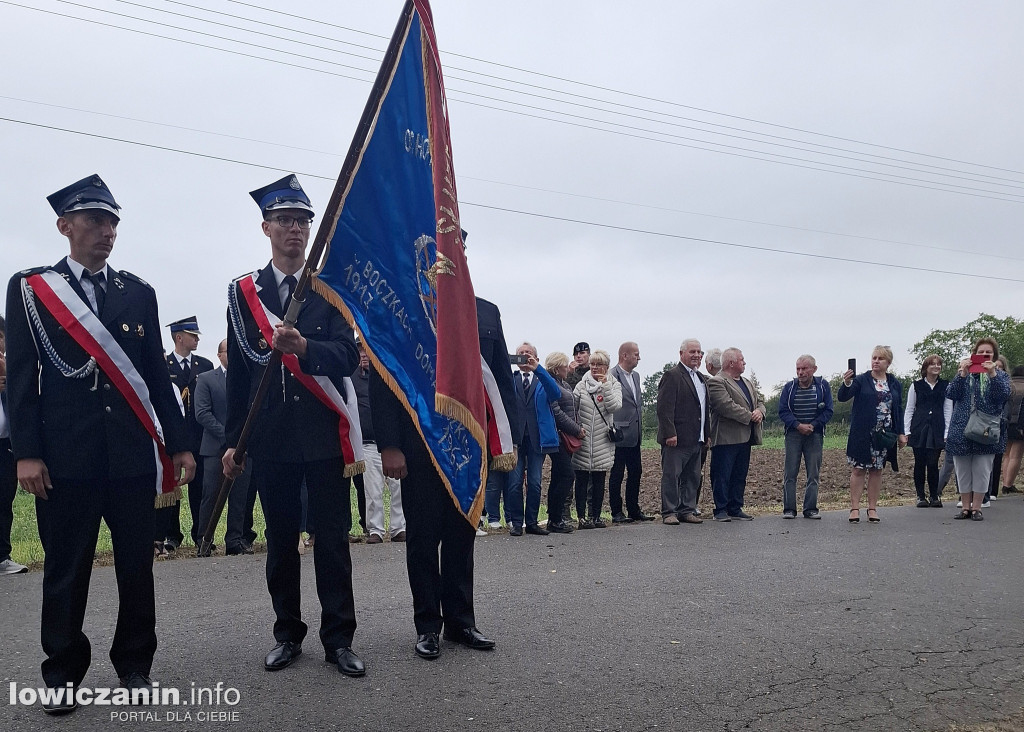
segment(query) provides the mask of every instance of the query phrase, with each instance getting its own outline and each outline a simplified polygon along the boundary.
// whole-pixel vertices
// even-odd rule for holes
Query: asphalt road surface
[[[264,579],[265,555],[165,562],[156,566],[159,648],[152,676],[188,703],[193,688],[222,689],[221,702],[140,708],[88,706],[60,720],[43,715],[38,705],[11,704],[9,689],[41,686],[38,632],[41,572],[0,578],[3,614],[0,730],[418,730],[946,730],[952,723],[971,724],[1006,719],[1024,707],[1024,573],[1021,568],[1024,500],[1001,498],[979,523],[954,521],[951,502],[944,509],[884,508],[881,524],[848,524],[846,512],[826,512],[822,521],[762,516],[751,522],[694,526],[632,525],[551,537],[493,535],[476,541],[476,608],[479,627],[499,643],[495,652],[478,652],[443,643],[441,659],[430,663],[413,655],[415,636],[402,544],[352,546],[359,628],[353,645],[368,666],[367,677],[350,680],[322,661],[311,554],[303,557],[304,612],[311,626],[300,661],[280,672],[264,672],[261,659],[272,644],[272,613]],[[117,686],[107,653],[114,628],[116,601],[113,567],[95,569],[86,627],[95,655],[86,686]]]

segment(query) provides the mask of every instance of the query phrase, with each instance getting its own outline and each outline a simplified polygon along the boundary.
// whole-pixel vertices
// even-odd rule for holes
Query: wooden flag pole
[[[307,292],[327,245],[334,233],[338,216],[351,184],[351,180],[398,60],[399,54],[409,27],[414,9],[414,0],[406,0],[405,4],[375,79],[339,176],[324,213],[322,221],[294,291],[283,321],[286,326],[294,327]],[[280,366],[283,353],[275,348],[265,369],[236,446],[233,458],[237,465],[243,465],[250,436],[274,374]],[[209,556],[212,550],[214,534],[235,478],[223,475],[210,518],[203,532],[197,552],[199,556]]]

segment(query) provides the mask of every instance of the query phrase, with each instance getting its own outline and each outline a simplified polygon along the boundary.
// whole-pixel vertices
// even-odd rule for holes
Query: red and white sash
[[[150,399],[148,387],[130,359],[107,329],[89,307],[78,295],[60,273],[51,270],[27,277],[27,282],[34,292],[37,299],[78,344],[88,353],[126,401],[139,422],[152,439],[157,473],[156,486],[156,506],[172,505],[180,496],[176,475],[165,447],[163,431]]]
[[[327,376],[312,376],[301,371],[298,358],[293,354],[282,354],[282,363],[297,380],[322,403],[338,415],[339,419],[338,427],[340,443],[345,465],[344,476],[349,477],[360,474],[365,470],[363,446],[356,394],[350,378],[345,376],[343,383],[348,401],[344,400],[333,382]],[[270,320],[279,320],[259,299],[254,275],[250,275],[238,280],[238,284],[248,307],[263,337],[268,344],[272,343],[274,331]],[[244,333],[236,335],[240,338],[244,337]]]
[[[491,460],[491,468],[506,472],[511,471],[515,465],[514,448],[509,421],[501,397],[496,380],[485,359],[481,356],[482,373],[486,399],[488,443]]]

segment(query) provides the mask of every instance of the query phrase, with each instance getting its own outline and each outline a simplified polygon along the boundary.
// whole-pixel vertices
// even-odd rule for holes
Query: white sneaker
[[[9,558],[0,563],[0,575],[5,575],[23,573],[27,572],[28,570],[27,566],[22,565]]]
[[[998,497],[995,495],[990,495],[990,500],[993,501],[997,499]]]
[[[963,507],[962,500],[961,500],[957,502],[956,506],[957,508],[961,508]]]
[[[479,527],[476,531],[476,536],[479,537],[488,536],[488,532],[480,528]]]
[[[981,505],[982,508],[988,508],[992,505],[991,504],[989,500],[985,500]]]
[[[501,523],[499,522],[489,522],[487,526],[491,529],[500,529],[501,527]]]

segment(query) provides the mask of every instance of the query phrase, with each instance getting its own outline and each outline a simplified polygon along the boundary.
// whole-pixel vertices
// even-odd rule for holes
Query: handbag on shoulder
[[[595,405],[595,409],[601,417],[605,425],[608,429],[608,436],[611,442],[616,443],[620,442],[624,440],[624,431],[613,424],[609,424],[592,393],[591,392],[590,396]]]
[[[1001,414],[992,415],[978,409],[977,407],[973,385],[971,385],[971,409],[969,418],[963,434],[968,439],[979,444],[989,446],[996,445],[1000,439],[1000,430]]]

